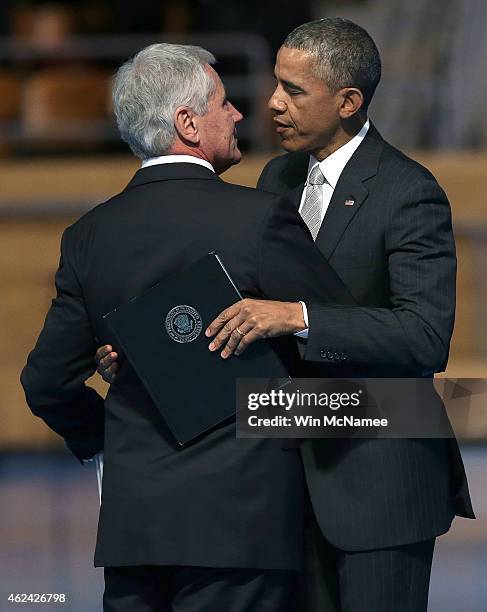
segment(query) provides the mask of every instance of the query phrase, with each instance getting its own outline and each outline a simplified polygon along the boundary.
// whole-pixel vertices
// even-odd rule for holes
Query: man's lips
[[[282,122],[275,119],[274,120],[276,132],[280,133],[292,127],[292,126],[283,122]]]

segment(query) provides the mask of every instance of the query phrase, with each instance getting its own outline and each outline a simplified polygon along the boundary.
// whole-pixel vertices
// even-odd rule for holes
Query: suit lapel
[[[331,256],[348,225],[357,212],[368,195],[368,191],[361,180],[357,176],[353,175],[342,178],[343,172],[334,191],[324,219],[317,236],[316,243],[321,252],[328,258]],[[353,201],[353,205],[344,203]]]
[[[318,247],[326,257],[330,258],[351,221],[367,198],[369,191],[367,187],[367,180],[376,175],[380,156],[383,146],[383,141],[376,129],[371,125],[367,134],[362,143],[357,149],[348,162],[339,178],[323,222],[317,236],[316,243]]]

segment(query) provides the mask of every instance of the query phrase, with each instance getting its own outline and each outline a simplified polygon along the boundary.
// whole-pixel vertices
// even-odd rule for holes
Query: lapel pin
[[[344,203],[346,207],[347,206],[353,206],[355,204],[355,200],[353,199],[346,199]]]

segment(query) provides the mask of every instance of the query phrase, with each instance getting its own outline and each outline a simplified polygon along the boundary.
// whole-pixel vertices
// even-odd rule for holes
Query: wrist
[[[308,328],[307,327],[304,317],[303,308],[301,302],[295,303],[290,303],[290,320],[291,332],[294,333],[302,331]]]

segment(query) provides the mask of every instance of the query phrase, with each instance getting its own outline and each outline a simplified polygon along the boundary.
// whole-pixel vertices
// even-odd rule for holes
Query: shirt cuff
[[[306,305],[303,301],[299,301],[302,307],[303,313],[303,317],[306,327],[306,329],[299,332],[295,332],[294,336],[306,339],[308,338],[309,325],[308,314]]]

